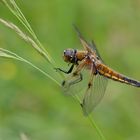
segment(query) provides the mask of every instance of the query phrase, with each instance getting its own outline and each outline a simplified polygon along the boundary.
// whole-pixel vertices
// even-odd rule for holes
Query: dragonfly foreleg
[[[76,69],[72,74],[71,78],[72,78],[71,82],[69,84],[70,86],[74,84],[79,83],[81,80],[82,82],[83,77],[81,73],[81,69],[82,70],[86,63],[83,61],[83,63],[79,64],[76,68]],[[66,82],[67,81],[63,81],[62,84],[62,86],[64,86]]]
[[[64,73],[67,74],[71,73],[74,67],[74,65],[73,63],[68,71],[67,71],[60,68],[55,68],[56,71],[59,71]]]

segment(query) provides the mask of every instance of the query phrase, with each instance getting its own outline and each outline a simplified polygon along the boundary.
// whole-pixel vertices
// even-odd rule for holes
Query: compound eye
[[[66,54],[66,50],[64,50],[64,56]]]

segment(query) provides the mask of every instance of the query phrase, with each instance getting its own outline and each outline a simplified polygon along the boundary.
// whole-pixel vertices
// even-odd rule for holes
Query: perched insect
[[[136,87],[140,87],[140,82],[127,77],[113,70],[103,63],[102,59],[101,58],[93,41],[90,43],[89,43],[85,40],[76,26],[74,26],[77,33],[79,37],[81,43],[84,48],[84,50],[69,49],[64,50],[64,54],[63,55],[64,61],[65,61],[72,65],[71,66],[69,70],[67,71],[57,68],[56,69],[67,74],[71,74],[62,82],[62,86],[65,92],[70,92],[69,94],[72,95],[71,90],[73,87],[83,80],[82,70],[85,69],[89,70],[89,80],[87,84],[88,85],[83,85],[87,88],[83,97],[82,103],[81,104],[84,114],[87,115],[92,112],[95,107],[101,100],[104,95],[106,88],[108,79],[110,79],[121,82],[122,83],[128,84]],[[74,94],[78,94],[79,93],[74,93]]]

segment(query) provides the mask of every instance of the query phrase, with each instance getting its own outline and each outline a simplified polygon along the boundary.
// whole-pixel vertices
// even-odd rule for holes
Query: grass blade
[[[50,63],[50,57],[47,55],[46,54],[43,50],[42,52],[42,49],[35,43],[37,42],[33,42],[35,41],[27,35],[22,31],[18,28],[20,27],[18,27],[14,24],[11,22],[9,22],[5,20],[0,18],[0,22],[7,27],[11,29],[17,33],[23,40],[29,44],[36,50],[44,57],[44,55],[46,59],[49,60]]]
[[[99,127],[98,127],[96,123],[90,113],[87,117],[89,121],[90,122],[92,127],[96,130],[97,134],[99,135],[101,140],[106,140],[106,139]],[[81,104],[81,101],[79,97],[77,96],[79,95],[74,95],[73,98],[74,98],[77,103],[78,101],[78,104]]]
[[[34,65],[34,64],[27,60],[21,57],[15,53],[3,48],[0,48],[0,57],[8,58],[13,59],[24,62],[24,63],[28,64],[40,72],[47,77],[53,81],[58,85],[60,86],[60,83],[58,82],[52,77],[47,73],[38,67]]]
[[[5,5],[11,12],[21,23],[27,30],[29,32],[33,39],[31,40],[35,40],[34,41],[40,50],[41,53],[43,57],[47,60],[48,60],[49,63],[53,66],[55,65],[55,61],[53,59],[49,54],[48,52],[41,43],[38,39],[36,35],[32,29],[30,25],[24,15],[20,9],[17,5],[15,1],[13,0],[8,0],[10,1],[5,0],[1,0]]]

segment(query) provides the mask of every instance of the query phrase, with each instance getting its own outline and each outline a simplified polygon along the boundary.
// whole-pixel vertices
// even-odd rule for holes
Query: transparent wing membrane
[[[108,82],[107,78],[104,77],[98,74],[94,77],[93,84],[91,87],[92,88],[88,88],[84,96],[82,107],[83,109],[84,115],[87,115],[93,111],[93,110],[96,106],[101,100],[103,97],[104,96],[107,84],[107,80]]]
[[[74,76],[72,75],[74,74],[71,74],[67,77],[66,78],[62,83],[62,89],[65,95],[69,95],[74,96],[75,94],[79,94],[78,93],[80,89],[81,88],[78,88],[80,83],[82,80],[82,74],[78,74]]]
[[[77,98],[79,98],[81,103],[83,102],[84,94],[86,90],[87,86],[86,86],[89,81],[90,77],[89,71],[88,71],[85,69],[84,69],[77,75],[73,76],[73,74],[69,74],[65,79],[62,84],[62,89],[64,93],[64,95],[75,96],[75,95],[79,97]],[[81,78],[82,75],[82,80]]]
[[[81,44],[83,45],[84,49],[90,52],[92,52],[93,51],[98,57],[101,61],[102,61],[102,60],[99,53],[98,48],[97,50],[96,45],[94,41],[92,39],[91,43],[89,43],[85,40],[83,36],[79,30],[77,26],[74,25],[74,27],[77,33],[79,38],[80,38]]]
[[[93,40],[92,40],[90,45],[89,45],[94,51],[101,61],[103,62],[103,61],[96,46]]]
[[[88,43],[84,38],[76,25],[74,25],[74,28],[77,33],[81,43],[85,50],[89,51],[87,52],[92,52],[90,47]]]
[[[96,106],[101,100],[103,97],[104,96],[107,84],[108,79],[98,74],[94,76],[92,84],[92,86],[88,88],[89,78],[90,80],[90,75],[89,71],[85,70],[82,73],[82,74],[80,74],[73,76],[73,74],[71,74],[68,76],[66,78],[63,82],[62,85],[62,89],[65,95],[73,96],[77,95],[81,102],[84,115],[86,116],[91,113]],[[82,75],[82,79],[81,80],[81,75]]]

